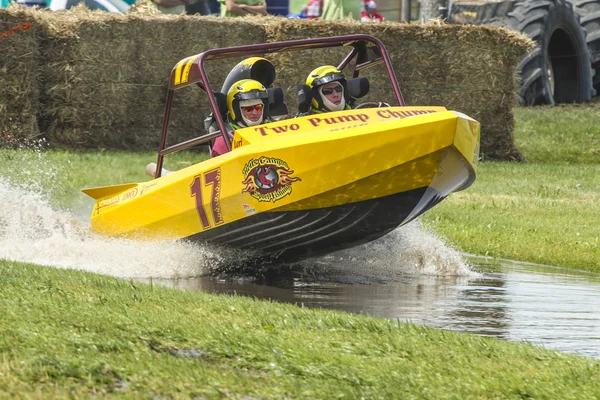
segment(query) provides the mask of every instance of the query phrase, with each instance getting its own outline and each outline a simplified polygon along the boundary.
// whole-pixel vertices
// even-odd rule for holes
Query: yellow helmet
[[[258,81],[250,79],[244,79],[234,83],[229,90],[227,94],[227,106],[229,119],[234,122],[245,126],[249,126],[249,122],[243,117],[240,107],[240,102],[246,100],[259,100],[263,103],[261,124],[267,114],[268,116],[268,110],[265,109],[268,107],[268,93],[265,87]]]
[[[309,74],[306,81],[306,85],[312,88],[315,88],[330,82],[337,81],[345,81],[345,75],[339,70],[335,66],[325,65],[327,66],[322,66],[315,69]]]
[[[312,104],[314,108],[325,111],[333,111],[327,105],[326,99],[324,99],[319,90],[320,87],[328,83],[335,82],[339,82],[342,86],[344,90],[343,95],[344,103],[343,108],[346,103],[347,89],[345,75],[336,67],[329,65],[321,66],[313,70],[308,76],[305,84],[312,89],[313,97]]]

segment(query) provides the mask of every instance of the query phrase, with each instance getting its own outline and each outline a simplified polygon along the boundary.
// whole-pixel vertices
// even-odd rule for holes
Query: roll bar
[[[212,49],[194,56],[188,57],[178,62],[171,71],[159,148],[155,178],[160,178],[165,155],[207,142],[222,135],[229,152],[232,148],[227,137],[227,130],[213,91],[204,67],[206,61],[238,57],[263,56],[268,54],[336,47],[352,47],[352,49],[337,67],[342,70],[357,56],[357,60],[353,73],[353,77],[358,77],[361,70],[377,64],[384,63],[397,101],[400,106],[405,105],[393,68],[386,49],[381,41],[373,36],[364,34],[351,35],[280,42]],[[208,94],[210,105],[218,126],[219,130],[170,146],[166,147],[170,115],[175,91],[193,84],[197,85]]]

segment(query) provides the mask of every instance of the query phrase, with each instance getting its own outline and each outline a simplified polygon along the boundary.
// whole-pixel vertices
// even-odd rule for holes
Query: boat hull
[[[296,211],[271,212],[258,214],[235,223],[189,237],[188,240],[201,243],[209,242],[215,244],[239,249],[255,251],[254,256],[275,255],[279,259],[294,260],[326,254],[372,241],[386,234],[404,223],[427,191],[425,187],[380,198],[327,208]],[[438,195],[438,199],[443,197]]]
[[[391,107],[384,109],[343,111],[322,116],[298,118],[237,131],[234,137],[234,150],[227,154],[195,165],[149,182],[83,190],[97,200],[91,219],[93,229],[103,235],[147,239],[185,240],[224,246],[292,259],[319,255],[371,241],[412,220],[452,193],[469,187],[476,177],[479,145],[479,123],[461,114],[434,107],[423,110],[412,107]]]

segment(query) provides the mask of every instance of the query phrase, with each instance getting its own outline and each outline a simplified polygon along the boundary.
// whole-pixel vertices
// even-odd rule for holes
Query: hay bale
[[[137,149],[158,147],[170,71],[180,59],[212,48],[263,42],[265,38],[265,30],[261,22],[250,19],[238,20],[193,16],[179,16],[156,14],[150,9],[122,15],[88,11],[83,8],[43,16],[52,39],[45,46],[46,67],[41,70],[45,81],[45,102],[44,117],[48,122],[45,127],[54,146],[95,148],[99,147]],[[208,100],[203,92],[196,88],[183,95],[176,94],[170,126],[170,138],[174,141],[182,141],[197,136],[203,127],[203,119],[208,113]],[[235,61],[211,62],[207,71],[212,82],[221,83]]]
[[[21,6],[12,6],[11,8],[0,10],[0,53],[2,57],[0,61],[0,142],[20,142],[38,137],[40,133],[38,126],[37,118],[40,89],[39,69],[40,61],[40,27],[32,10]]]
[[[482,122],[482,151],[486,158],[519,160],[521,156],[513,144],[512,131],[514,123],[512,112],[517,88],[515,80],[516,64],[532,43],[519,34],[501,29],[479,26],[386,24],[362,24],[349,20],[335,22],[295,20],[272,17],[231,19],[210,17],[163,15],[146,3],[141,3],[129,14],[111,14],[78,8],[65,12],[51,12],[20,8],[0,12],[0,23],[10,26],[33,20],[32,28],[18,33],[26,39],[0,38],[0,46],[9,57],[0,65],[0,79],[7,83],[0,88],[0,129],[20,130],[34,136],[46,132],[55,147],[155,149],[159,139],[170,71],[180,59],[212,48],[306,38],[362,33],[372,34],[383,41],[388,50],[407,104],[412,105],[440,105],[469,114]],[[277,84],[286,90],[288,104],[293,111],[296,107],[295,86],[304,82],[311,69],[324,64],[337,64],[349,49],[334,48],[308,52],[275,54],[270,56],[277,69]],[[176,94],[170,126],[170,142],[182,141],[198,135],[203,129],[203,119],[210,112],[206,95],[197,88],[186,88]],[[371,82],[371,92],[364,101],[390,100],[391,92],[383,66],[376,66],[365,71]],[[207,71],[214,89],[218,89],[230,69],[239,59],[208,62]]]
[[[315,21],[280,20],[278,24],[269,26],[269,41],[275,41],[365,33],[375,36],[385,44],[393,64],[398,81],[408,105],[438,105],[466,113],[482,122],[482,154],[489,159],[503,159],[522,160],[521,156],[512,139],[513,118],[512,109],[516,104],[516,66],[522,56],[531,46],[531,42],[517,33],[491,27],[429,24],[425,25],[393,24],[361,24],[354,21],[329,22]],[[289,53],[277,55],[278,80],[283,88],[292,88],[305,79],[311,69],[319,65],[337,63],[341,57],[329,51],[314,52],[302,54],[302,75],[298,78],[298,60]],[[391,92],[387,79],[382,79],[383,66],[364,71],[372,86],[368,101],[389,99]],[[290,91],[287,98],[293,97],[294,93]]]

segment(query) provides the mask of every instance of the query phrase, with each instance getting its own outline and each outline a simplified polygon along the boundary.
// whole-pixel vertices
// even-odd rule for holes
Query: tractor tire
[[[587,102],[596,93],[593,88],[590,55],[586,42],[586,31],[580,24],[580,16],[574,12],[573,6],[568,0],[519,0],[486,4],[477,11],[476,21],[480,24],[506,28],[523,33],[536,42],[536,47],[525,56],[518,66],[521,82],[519,93],[522,105],[528,105]],[[589,11],[586,17],[590,20],[589,27],[595,35],[599,30],[592,29],[600,19],[600,14],[596,19],[596,9],[584,2],[595,3],[600,0],[576,0],[582,2],[582,7]],[[596,46],[600,46],[600,36],[597,41],[594,35],[589,38]]]
[[[506,20],[507,28],[521,32],[536,42],[536,46],[521,62],[518,67],[522,80],[519,94],[524,105],[567,103],[579,103],[589,101],[593,93],[590,57],[586,42],[586,34],[580,25],[578,15],[574,13],[572,4],[564,0],[526,0],[516,3]]]
[[[574,10],[580,18],[581,25],[586,33],[587,46],[590,53],[592,68],[596,72],[593,78],[593,86],[596,91],[600,92],[600,0],[571,0],[574,6]]]
[[[478,8],[475,20],[475,24],[479,24],[495,26],[504,26],[504,21],[510,11],[512,11],[514,4],[514,0],[507,0],[500,2],[493,2],[485,3]]]

